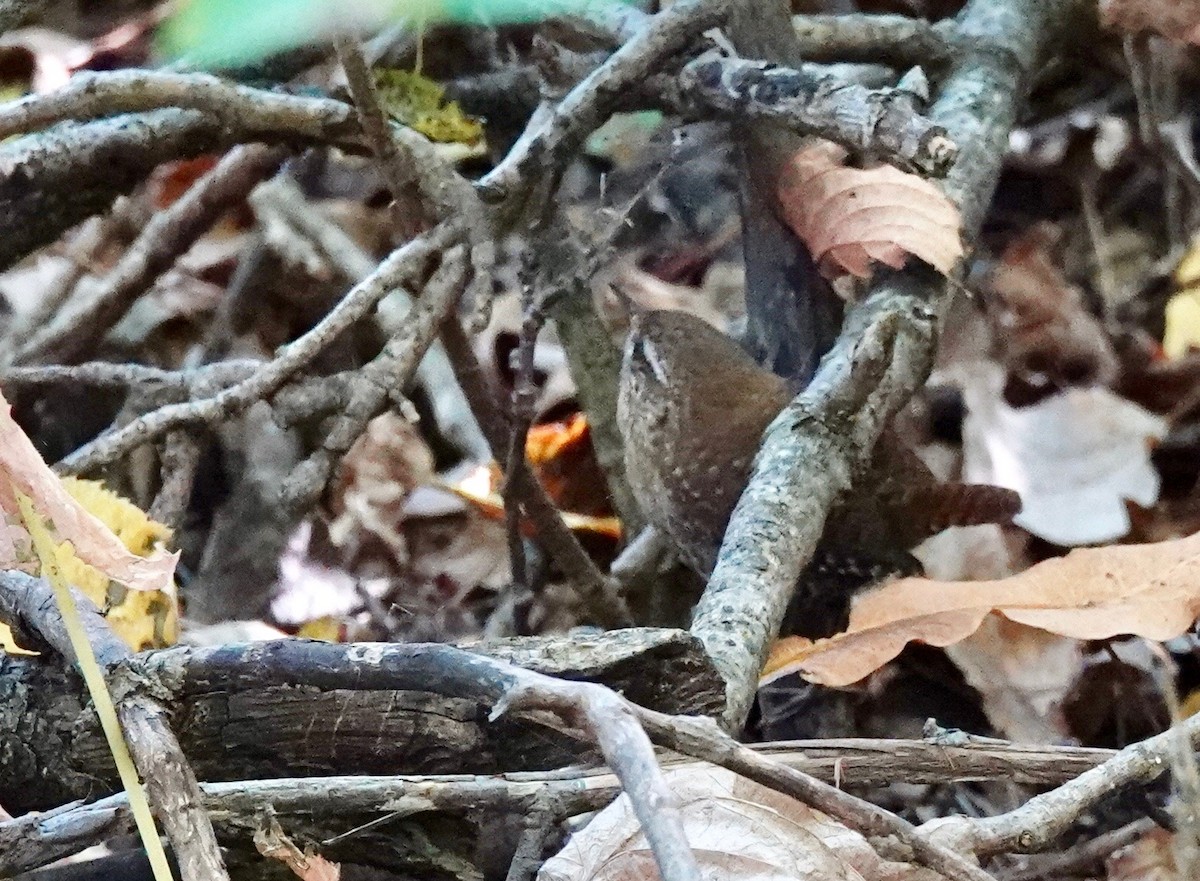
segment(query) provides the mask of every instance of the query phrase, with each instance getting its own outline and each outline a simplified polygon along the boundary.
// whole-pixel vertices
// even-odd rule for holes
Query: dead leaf
[[[159,166],[151,175],[147,183],[147,190],[153,205],[157,209],[163,209],[170,206],[186,193],[202,176],[212,170],[220,158],[219,154],[205,154],[198,157],[172,161]]]
[[[313,553],[314,524],[306,519],[292,533],[279,560],[278,580],[272,593],[270,606],[272,619],[281,625],[299,628],[313,621],[341,620],[363,605],[359,587],[377,597],[385,595],[391,586],[390,578],[360,578],[356,573],[317,558]]]
[[[379,539],[394,556],[396,562],[402,564],[408,559],[407,543],[402,532],[406,500],[415,488],[432,481],[434,473],[434,456],[414,425],[402,416],[390,411],[370,420],[366,430],[344,457],[331,493],[331,505],[335,518],[329,527],[330,537],[335,546],[353,551],[363,540],[365,534]]]
[[[1191,627],[1200,611],[1200,533],[1186,538],[1152,544],[1076,549],[1064,557],[1047,560],[1013,577],[994,581],[940,582],[922,578],[899,579],[855,598],[847,631],[816,643],[796,636],[776,642],[760,680],[763,684],[796,671],[810,681],[835,686],[856,682],[896,657],[910,641],[943,647],[957,643],[976,631],[989,614],[998,613],[1007,619],[1077,639],[1105,639],[1121,635],[1136,635],[1159,641],[1179,636]]]
[[[1200,2],[1196,0],[1099,0],[1101,23],[1107,28],[1132,33],[1150,30],[1174,40],[1200,45]]]
[[[298,877],[304,881],[337,881],[340,877],[340,866],[306,850],[302,851],[288,838],[274,817],[268,817],[253,836],[255,847],[263,856],[281,861]]]
[[[1111,383],[1117,374],[1117,359],[1104,328],[1086,307],[1081,290],[1068,282],[1052,253],[1061,233],[1050,224],[1037,224],[1011,243],[986,281],[984,301],[993,332],[996,355],[1010,374],[1042,390]]]
[[[795,800],[718,767],[667,771],[668,782],[679,800],[685,832],[700,865],[700,877],[708,881],[940,881],[942,877],[926,869],[883,860],[860,834]],[[622,796],[594,817],[585,829],[573,836],[560,853],[546,861],[537,878],[541,881],[648,881],[659,877],[652,854],[626,797]]]
[[[778,193],[785,221],[806,244],[827,278],[847,273],[860,278],[870,277],[874,261],[899,269],[904,266],[909,256],[916,256],[943,273],[948,273],[962,256],[959,210],[933,183],[885,164],[867,170],[845,167],[846,151],[833,143],[821,141],[796,153],[781,174]]]
[[[1174,834],[1161,828],[1155,828],[1138,840],[1109,857],[1106,862],[1108,881],[1181,881],[1182,876],[1176,864],[1173,845]]]
[[[999,735],[1015,741],[1030,743],[1056,743],[1071,736],[1063,712],[1063,703],[1083,671],[1084,661],[1081,642],[1015,622],[990,614],[975,633],[946,650],[949,658],[963,673],[965,680],[981,695],[984,712]]]
[[[1102,387],[1068,388],[1025,407],[1013,407],[1003,398],[1004,373],[998,365],[981,363],[964,373],[963,390],[968,413],[963,426],[965,480],[1011,488],[1021,495],[1022,509],[1012,522],[1046,540],[1066,547],[1104,542],[1124,537],[1132,527],[1126,504],[1127,500],[1147,508],[1157,502],[1161,481],[1150,459],[1152,443],[1166,435],[1166,421]]]
[[[43,460],[29,439],[13,419],[9,403],[0,394],[0,503],[5,519],[4,528],[0,530],[0,568],[16,568],[36,574],[36,558],[29,550],[28,536],[21,527],[14,488],[29,497],[36,511],[47,522],[60,542],[70,542],[75,555],[83,562],[132,590],[161,592],[174,595],[173,577],[178,554],[159,549],[143,557],[130,551],[112,530],[71,496],[60,479]]]
[[[596,461],[586,417],[581,413],[574,413],[566,418],[533,426],[527,436],[526,457],[536,477],[561,511],[564,522],[573,530],[615,541],[621,537],[621,523],[612,513],[603,472]],[[457,479],[438,481],[440,485],[468,501],[482,514],[493,519],[503,519],[505,515],[502,493],[504,478],[499,465],[493,462],[486,466],[480,465],[468,471],[464,469]],[[531,536],[536,533],[532,523],[525,522],[522,531]]]
[[[479,587],[489,591],[498,590],[510,582],[510,573],[505,526],[502,521],[490,519],[472,510],[462,514],[438,517],[413,518],[405,522],[405,531],[412,553],[411,569],[415,580],[439,585],[449,594],[438,599],[438,603],[461,602],[472,589]]]

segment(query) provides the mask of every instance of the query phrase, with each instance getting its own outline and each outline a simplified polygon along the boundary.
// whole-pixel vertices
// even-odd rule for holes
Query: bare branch
[[[703,640],[728,681],[727,731],[739,730],[749,712],[762,666],[795,585],[820,540],[825,519],[836,498],[867,463],[875,443],[890,418],[924,380],[930,370],[943,285],[931,271],[915,268],[882,276],[866,299],[852,311],[834,348],[806,390],[780,414],[768,430],[749,485],[733,514],[716,568],[694,615],[692,632]],[[962,153],[943,186],[961,207],[968,239],[974,237],[997,180],[1008,137],[1038,59],[1050,41],[1068,5],[1030,0],[971,0],[958,22],[961,33],[980,47],[961,60],[929,114],[958,144]],[[989,112],[978,111],[985,94]]]
[[[121,727],[140,776],[145,782],[148,796],[175,852],[183,881],[229,881],[213,829],[205,811],[198,783],[168,723],[165,707],[146,694],[114,695]],[[43,580],[10,570],[1,574],[0,609],[7,620],[19,620],[64,659],[75,663],[75,656],[50,585]],[[132,657],[132,653],[114,634],[96,607],[80,593],[75,598],[98,661],[108,669]]]
[[[773,119],[800,133],[814,135],[831,140],[855,152],[868,154],[908,169],[941,177],[947,172],[958,151],[946,135],[946,129],[922,116],[923,97],[901,88],[871,90],[831,75],[815,76],[802,69],[790,69],[767,62],[723,58],[711,52],[687,64],[678,76],[680,87],[688,97],[735,117]]]
[[[60,469],[74,473],[85,472],[124,456],[137,447],[161,437],[171,430],[193,424],[214,422],[242,411],[255,402],[269,397],[345,330],[367,315],[390,290],[407,282],[428,257],[448,245],[455,234],[454,226],[442,225],[396,250],[367,278],[354,287],[313,329],[280,350],[276,358],[248,378],[203,400],[167,405],[135,420],[120,429],[102,435],[77,450],[59,464]]]
[[[291,95],[239,85],[207,74],[193,73],[184,74],[141,70],[125,70],[112,72],[84,72],[76,74],[67,85],[53,92],[28,96],[0,106],[0,138],[35,131],[65,120],[83,121],[168,107],[202,111],[222,127],[239,133],[246,139],[271,136],[270,141],[282,137],[361,147],[361,134],[352,106],[332,99]]]
[[[878,14],[844,15],[799,15],[792,19],[803,57],[808,61],[829,62],[884,63],[902,69],[917,66],[945,65],[952,59],[954,27],[952,22],[931,23],[926,20],[905,15]]]
[[[34,331],[15,355],[15,362],[73,361],[89,347],[98,344],[108,329],[121,318],[132,304],[231,207],[241,202],[258,182],[278,169],[286,154],[283,149],[258,146],[247,146],[234,149],[169,207],[155,214],[142,232],[86,300],[73,302],[59,312],[49,324]]]

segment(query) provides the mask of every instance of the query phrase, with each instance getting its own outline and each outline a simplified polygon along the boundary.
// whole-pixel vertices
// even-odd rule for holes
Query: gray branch
[[[169,714],[160,701],[146,693],[114,694],[114,702],[123,735],[138,772],[144,782],[148,798],[174,849],[183,881],[220,881],[228,878],[196,778],[167,720]],[[0,619],[20,622],[24,630],[65,660],[78,664],[66,628],[50,585],[46,581],[15,571],[0,572]],[[128,660],[133,655],[113,632],[98,609],[82,594],[75,595],[88,640],[100,665],[109,668]]]
[[[915,65],[930,66],[947,64],[953,57],[954,28],[951,22],[931,23],[925,20],[904,15],[800,15],[791,19],[805,60],[815,62],[885,63],[900,69],[906,69]]]
[[[943,128],[921,115],[923,97],[903,88],[870,89],[830,74],[814,74],[810,70],[782,67],[769,62],[722,57],[710,52],[685,66],[678,77],[681,90],[692,100],[730,116],[777,120],[798,133],[816,135],[835,142],[855,152],[871,154],[902,167],[944,177],[958,152]]]
[[[692,632],[702,639],[727,682],[727,705],[724,722],[728,730],[740,730],[752,703],[758,677],[794,586],[818,545],[830,507],[867,463],[876,441],[893,414],[924,381],[932,365],[938,318],[945,304],[944,285],[929,269],[915,268],[882,276],[865,300],[850,313],[843,331],[808,388],[770,426],[748,487],[733,514],[716,568],[695,613]],[[961,58],[928,115],[944,127],[962,151],[945,183],[945,190],[960,206],[967,238],[974,239],[995,186],[1008,138],[1038,62],[1071,4],[1067,2],[972,0],[957,23],[964,46],[975,47]]]

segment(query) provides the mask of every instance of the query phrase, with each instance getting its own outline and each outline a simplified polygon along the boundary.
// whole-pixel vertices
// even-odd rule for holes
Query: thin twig
[[[416,235],[424,227],[420,203],[412,197],[413,185],[413,173],[401,161],[380,104],[374,97],[374,89],[370,69],[356,41],[342,36],[335,43],[337,58],[345,73],[361,126],[377,160],[377,165],[393,198],[390,208],[393,225],[402,242]]]
[[[168,434],[161,445],[160,487],[147,513],[153,519],[177,531],[183,523],[190,501],[202,450],[199,440],[186,431],[176,431]]]
[[[513,388],[510,408],[513,415],[505,465],[505,480],[504,493],[508,538],[514,584],[518,587],[529,587],[524,545],[521,534],[520,501],[521,496],[519,472],[525,462],[528,433],[533,422],[537,391],[534,376],[534,360],[537,338],[544,323],[544,314],[537,305],[532,285],[527,283],[522,287],[523,316],[517,349]]]
[[[176,371],[129,363],[101,362],[87,362],[73,366],[53,365],[33,367],[12,367],[0,373],[0,385],[7,387],[35,387],[64,384],[79,385],[101,389],[129,389],[138,385],[160,385],[194,395],[207,394],[245,379],[264,366],[264,362],[240,359],[220,362],[202,367]]]
[[[162,72],[137,69],[111,72],[80,72],[61,88],[50,93],[31,95],[0,106],[0,138],[35,131],[68,119],[82,121],[167,107],[199,110],[213,115],[229,128],[251,134],[285,134],[290,137],[349,146],[361,146],[361,134],[353,108],[343,102],[330,99],[299,96],[239,85],[207,74]]]
[[[892,836],[911,849],[917,861],[952,881],[994,881],[993,877],[950,849],[931,842],[911,824],[894,814],[804,773],[772,760],[737,742],[706,717],[674,717],[637,707],[639,720],[655,742],[683,754],[711,762],[799,800],[826,813],[866,836]]]
[[[1121,827],[1075,845],[1060,853],[1033,860],[1020,869],[1002,874],[1002,881],[1037,881],[1041,879],[1059,879],[1081,875],[1092,870],[1117,851],[1135,842],[1151,831],[1158,827],[1153,819],[1141,818]]]
[[[442,254],[442,262],[428,282],[422,295],[375,359],[354,373],[344,392],[343,406],[316,450],[289,475],[282,489],[282,500],[293,511],[306,510],[318,500],[337,464],[366,429],[370,421],[384,409],[390,396],[402,394],[411,382],[421,359],[437,336],[442,323],[452,314],[461,294],[465,272],[462,246],[455,246]]]
[[[407,282],[429,256],[445,247],[455,236],[454,226],[444,224],[394,251],[372,274],[357,285],[311,330],[279,351],[277,357],[252,375],[206,399],[165,406],[135,420],[122,428],[102,435],[77,450],[59,464],[58,468],[74,473],[85,472],[120,458],[139,446],[157,439],[171,430],[193,424],[214,423],[240,412],[259,400],[268,398],[344,331],[366,316],[390,290]]]
[[[895,14],[847,14],[843,15],[801,15],[791,18],[804,59],[816,62],[841,62],[882,63],[902,69],[918,65],[925,67],[945,64],[953,59],[955,33],[952,22],[932,23],[924,19]]]
[[[18,350],[14,360],[26,364],[37,361],[74,359],[90,345],[96,345],[136,299],[232,206],[240,202],[262,178],[274,172],[287,154],[283,149],[252,145],[234,149],[189,189],[186,194],[169,207],[157,213],[114,268],[92,291],[86,301],[73,303],[72,307],[59,312],[47,326],[39,329]]]
[[[556,818],[550,807],[543,801],[525,813],[523,820],[523,829],[504,881],[529,881],[535,876],[542,861],[542,851],[551,832]]]

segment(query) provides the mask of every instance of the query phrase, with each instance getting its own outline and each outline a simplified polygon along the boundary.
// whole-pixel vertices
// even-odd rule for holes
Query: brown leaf
[[[1085,306],[1082,291],[1067,281],[1052,253],[1060,232],[1048,224],[1035,225],[1007,247],[999,263],[986,280],[984,301],[993,331],[997,356],[1012,376],[1036,382],[1036,388],[1048,391],[1069,387],[1113,382],[1117,372],[1117,358],[1102,324]]]
[[[957,643],[976,631],[989,614],[998,613],[1014,621],[1077,639],[1101,639],[1130,634],[1163,641],[1188,631],[1200,610],[1200,539],[1199,535],[1155,544],[1078,549],[1005,579],[979,582],[940,582],[922,578],[903,578],[855,598],[847,631],[816,643],[796,636],[779,641],[773,649],[762,676],[763,683],[796,671],[812,682],[836,686],[856,682],[896,657],[909,641],[943,647]]]
[[[778,193],[785,221],[806,244],[827,278],[848,273],[864,279],[872,274],[872,262],[880,262],[897,269],[903,267],[911,254],[947,274],[963,255],[958,208],[931,182],[884,164],[867,170],[845,167],[846,150],[823,140],[796,153],[781,174]]]
[[[335,517],[330,525],[330,537],[335,545],[353,551],[368,535],[379,539],[401,563],[408,559],[408,549],[402,530],[405,502],[416,487],[432,482],[434,474],[434,457],[415,426],[402,416],[390,411],[371,419],[366,430],[344,457],[333,485],[330,504]]]
[[[1100,0],[1101,23],[1107,28],[1132,33],[1150,30],[1174,40],[1200,45],[1200,0]]]
[[[666,772],[668,781],[679,801],[685,832],[700,865],[700,877],[708,881],[901,881],[941,881],[942,877],[926,869],[881,858],[862,835],[799,802],[719,768],[703,767]],[[643,833],[624,795],[602,811],[555,856],[547,860],[538,876],[539,881],[645,881],[660,877]]]
[[[1179,881],[1183,877],[1177,865],[1173,848],[1174,833],[1156,827],[1137,841],[1108,858],[1106,864],[1108,881]]]
[[[1083,671],[1084,660],[1081,642],[992,615],[985,618],[981,628],[962,642],[947,648],[947,655],[962,672],[967,682],[980,694],[988,720],[1000,735],[1012,740],[1031,743],[1059,742],[1070,736],[1062,709],[1064,702]]]
[[[304,881],[338,881],[340,874],[340,866],[327,860],[319,855],[300,850],[284,832],[275,817],[268,817],[253,837],[255,847],[263,856],[281,861],[298,877]]]

